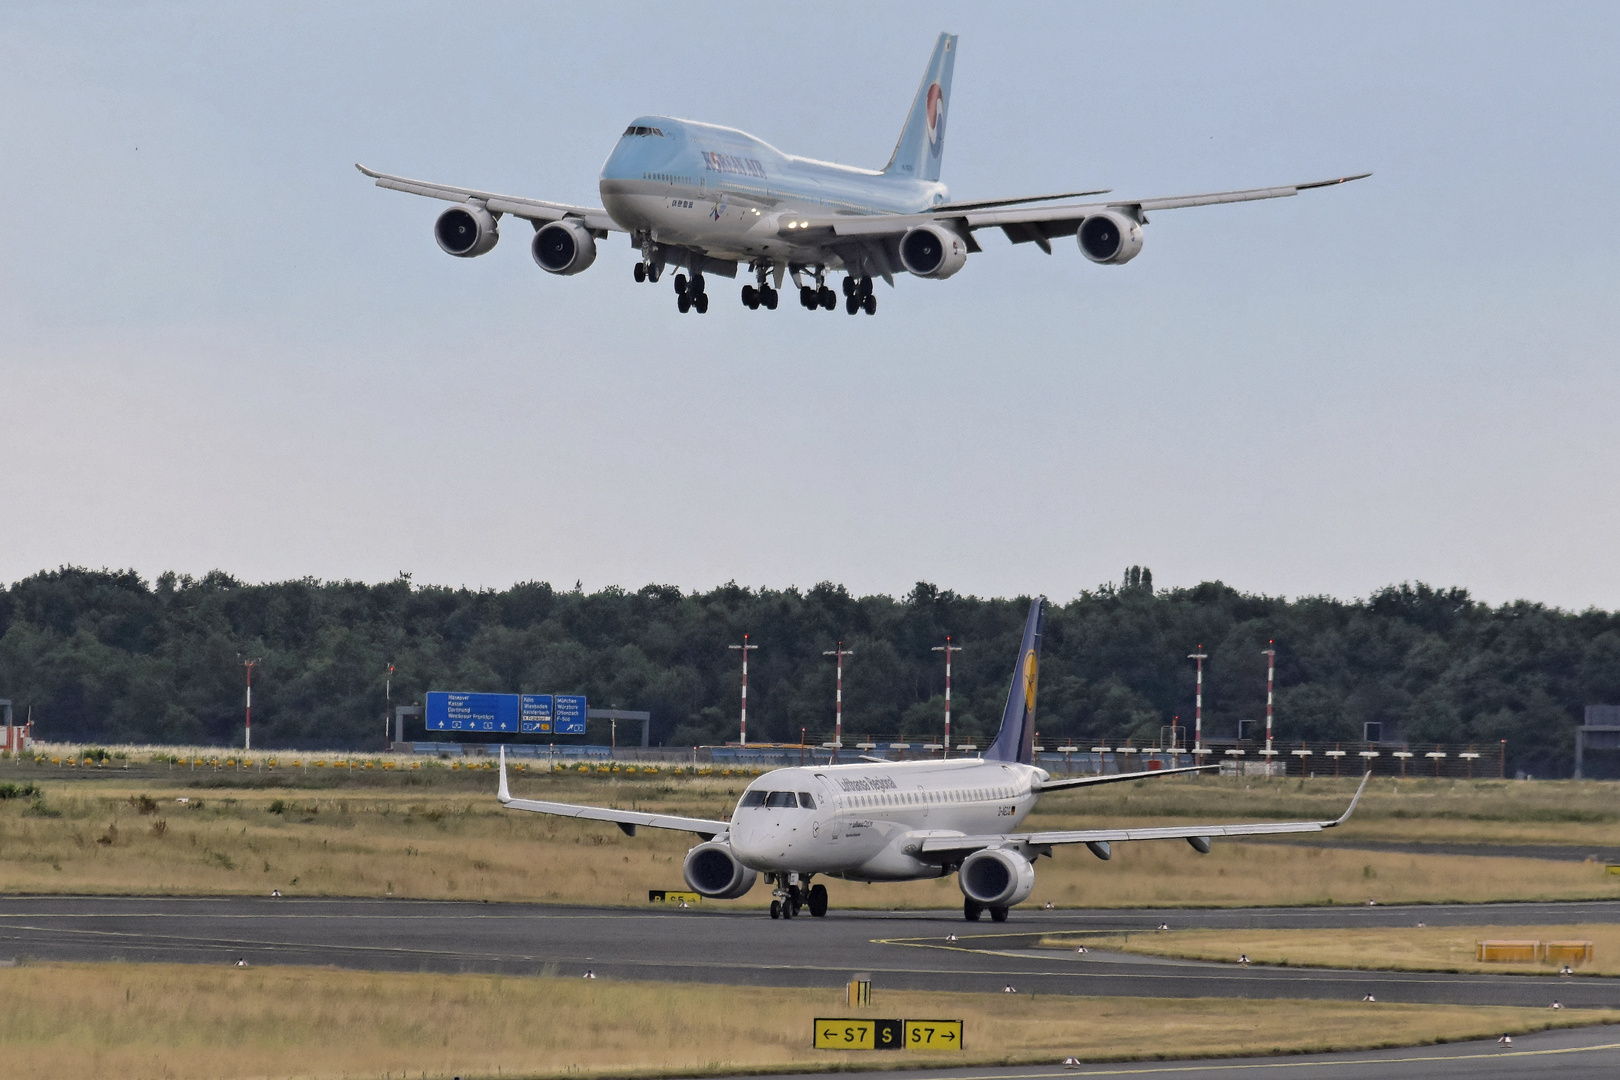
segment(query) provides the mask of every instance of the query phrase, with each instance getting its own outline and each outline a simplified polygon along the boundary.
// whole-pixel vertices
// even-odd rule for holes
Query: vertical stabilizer
[[[887,175],[932,181],[939,180],[957,36],[943,32],[939,37],[891,159],[883,171]]]
[[[1044,613],[1045,597],[1038,597],[1032,601],[999,732],[983,756],[986,760],[1009,761],[1032,765],[1036,692]]]

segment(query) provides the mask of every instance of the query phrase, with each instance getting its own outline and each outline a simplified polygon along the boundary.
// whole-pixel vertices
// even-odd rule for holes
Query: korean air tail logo
[[[926,131],[931,153],[935,158],[941,154],[944,122],[944,108],[943,93],[938,80],[929,85],[926,96]]]

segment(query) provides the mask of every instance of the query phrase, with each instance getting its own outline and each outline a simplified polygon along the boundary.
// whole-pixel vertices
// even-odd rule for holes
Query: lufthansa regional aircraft
[[[792,279],[804,308],[834,310],[838,300],[828,276],[841,272],[845,311],[875,313],[874,276],[892,285],[900,272],[931,279],[950,278],[980,249],[975,233],[998,227],[1013,244],[1032,243],[1050,255],[1052,239],[1074,235],[1083,256],[1096,264],[1122,265],[1140,253],[1149,211],[1276,198],[1362,178],[1368,174],[1267,188],[1183,196],[1072,201],[1109,193],[1103,190],[972,201],[952,201],[940,179],[957,37],[941,33],[888,165],[878,172],[790,155],[736,129],[660,116],[640,116],[626,128],[599,176],[602,207],[577,206],[424,182],[358,168],[380,186],[459,204],[438,216],[433,235],[446,254],[469,259],[494,249],[502,214],[528,220],[535,229],[530,252],[543,271],[564,276],[583,272],[597,259],[597,244],[614,232],[627,233],[639,259],[633,268],[636,282],[655,282],[672,266],[678,311],[708,312],[707,276],[737,278],[741,266],[754,283],[742,286],[741,300],[749,309],[775,309],[785,276]]]
[[[728,822],[514,798],[509,789],[502,748],[498,798],[505,808],[614,823],[629,836],[640,826],[685,831],[703,838],[684,858],[684,876],[691,889],[709,898],[735,899],[751,891],[762,873],[773,890],[770,917],[794,918],[807,905],[812,916],[824,916],[830,903],[826,886],[811,883],[816,876],[862,882],[905,881],[957,875],[967,921],[977,921],[986,910],[997,923],[1033,891],[1035,860],[1060,845],[1085,844],[1098,859],[1109,860],[1113,842],[1183,838],[1201,854],[1210,851],[1210,838],[1316,832],[1343,824],[1355,809],[1370,771],[1343,814],[1335,820],[1026,832],[1014,831],[1044,793],[1198,771],[1212,765],[1057,780],[1033,763],[1034,712],[1045,599],[1032,601],[999,732],[983,757],[900,762],[864,757],[860,763],[782,768],[763,775],[747,787]]]

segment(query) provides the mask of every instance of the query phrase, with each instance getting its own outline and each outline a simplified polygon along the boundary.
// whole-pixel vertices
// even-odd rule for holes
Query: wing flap
[[[1219,824],[1133,828],[1052,831],[1017,834],[930,837],[921,841],[919,847],[922,853],[968,851],[988,847],[1022,845],[1035,847],[1106,842],[1271,835],[1318,832],[1344,824],[1354,811],[1371,775],[1367,772],[1345,812],[1336,819],[1319,821]]]
[[[690,832],[709,838],[727,832],[730,826],[726,822],[669,815],[664,815],[539,800],[517,799],[511,796],[505,764],[504,746],[500,748],[498,800],[505,808],[580,819],[613,822],[633,836],[632,829],[624,828],[639,826]]]
[[[377,172],[357,163],[356,168],[363,174],[374,179],[377,186],[436,199],[458,202],[474,199],[484,203],[490,211],[536,221],[548,222],[568,217],[580,218],[587,228],[600,232],[625,231],[614,222],[604,209],[543,201],[421,181]]]

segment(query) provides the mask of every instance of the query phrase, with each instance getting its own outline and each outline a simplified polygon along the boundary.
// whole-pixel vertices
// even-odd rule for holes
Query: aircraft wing
[[[1167,769],[1139,771],[1046,781],[1041,783],[1036,789],[1037,793],[1046,793],[1095,785],[1156,778],[1173,775],[1199,772],[1220,768],[1218,764],[1181,767]]]
[[[1086,217],[1104,210],[1118,210],[1135,219],[1149,211],[1289,197],[1306,190],[1337,185],[1371,176],[1366,174],[1273,187],[1190,195],[1037,206],[998,207],[985,203],[943,207],[937,210],[914,214],[802,216],[783,224],[780,236],[803,238],[806,234],[874,240],[897,237],[913,227],[935,220],[950,221],[969,232],[999,226],[1014,243],[1035,242],[1049,251],[1049,239],[1074,233]]]
[[[503,746],[500,752],[500,773],[498,799],[505,808],[581,819],[613,822],[628,835],[634,835],[637,826],[691,832],[710,839],[729,830],[729,822],[673,816],[546,801],[518,799],[511,796],[506,775]]]
[[[1364,777],[1348,808],[1338,819],[1320,821],[1278,822],[1058,831],[972,836],[931,836],[920,840],[919,848],[922,853],[964,852],[991,847],[1018,846],[1040,847],[1049,845],[1105,843],[1144,840],[1211,838],[1318,832],[1341,825],[1350,818],[1371,775],[1370,771]]]
[[[363,174],[374,179],[377,186],[452,202],[462,202],[473,199],[483,203],[492,213],[507,214],[533,221],[548,222],[570,217],[581,219],[587,228],[597,232],[624,231],[602,208],[575,206],[425,182],[376,172],[357,163],[356,168]]]

